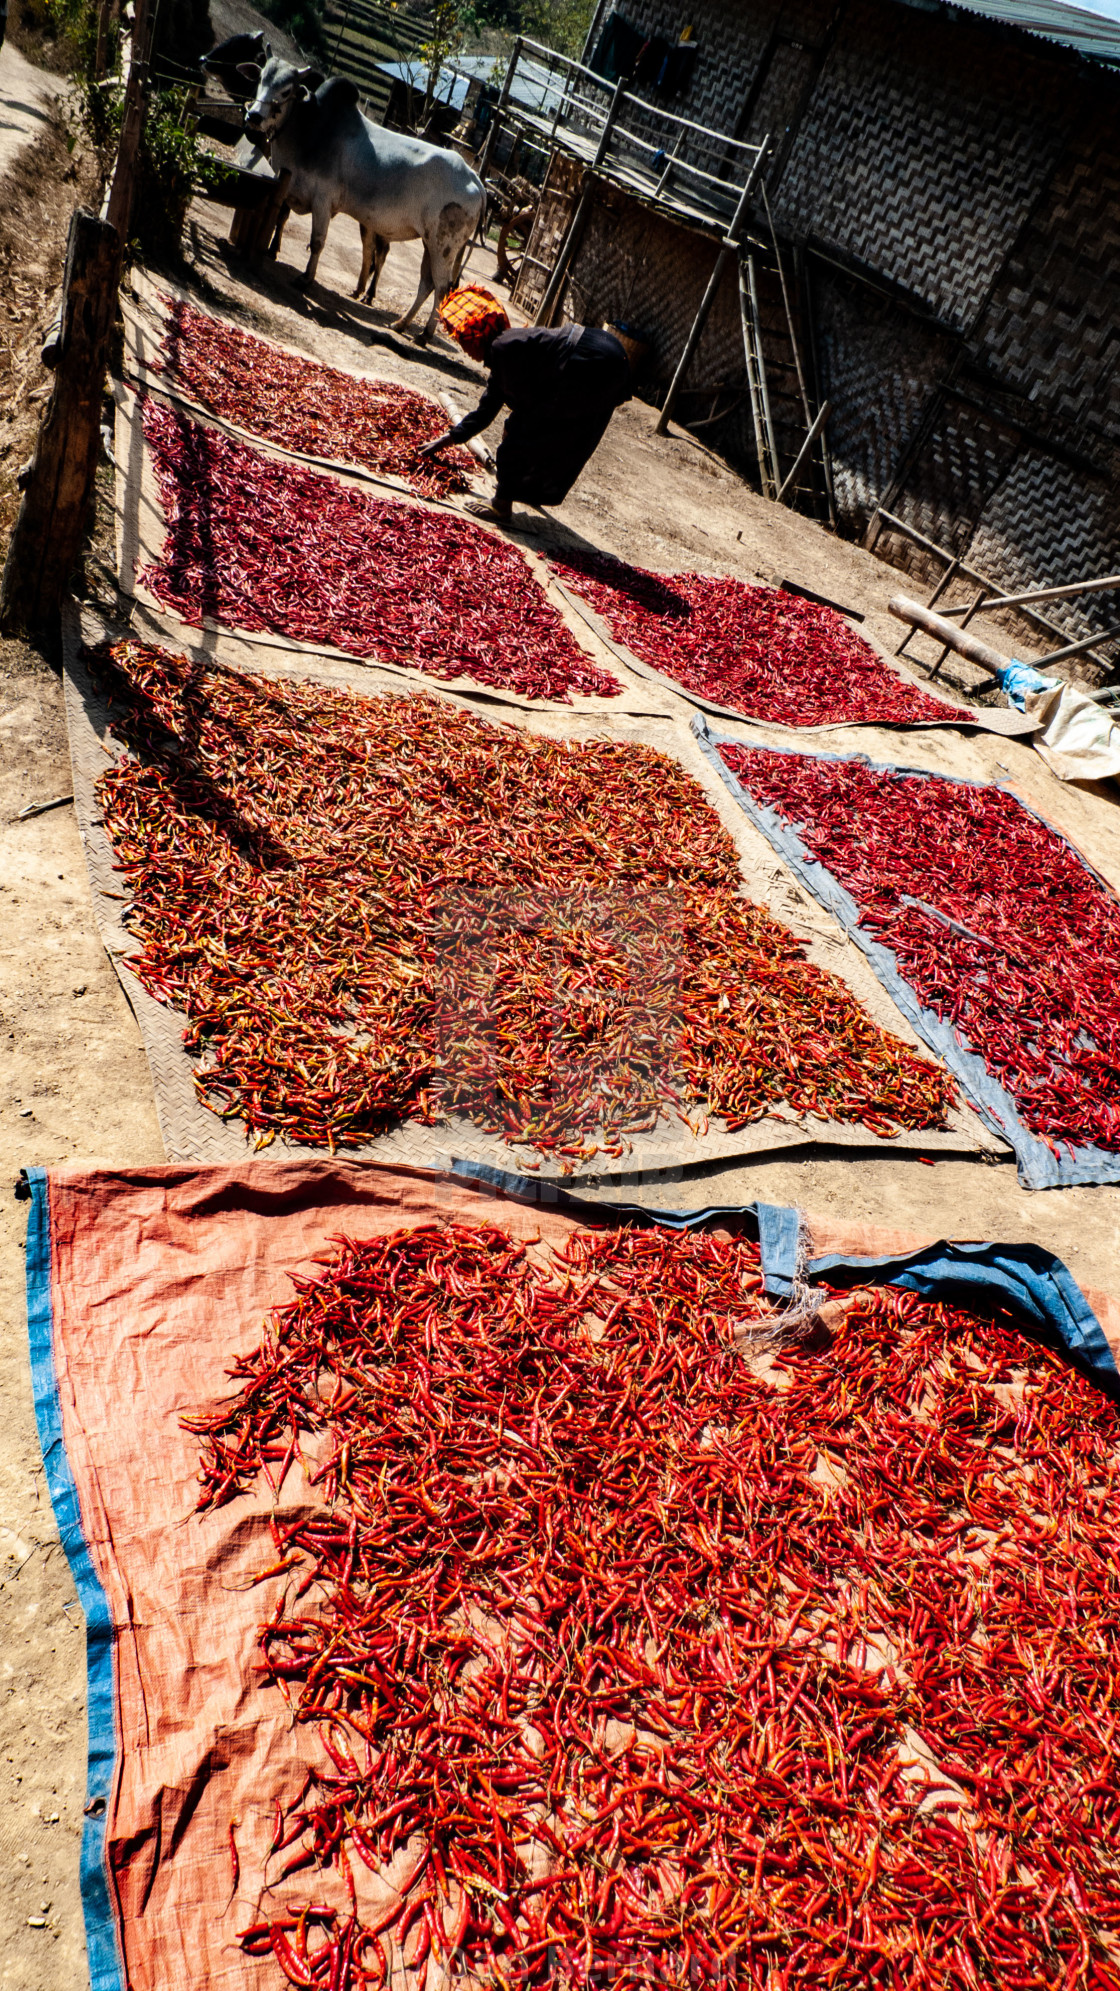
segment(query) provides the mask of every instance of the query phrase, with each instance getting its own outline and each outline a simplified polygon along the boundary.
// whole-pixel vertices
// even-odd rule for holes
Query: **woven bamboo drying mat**
[[[170,1161],[206,1163],[242,1159],[247,1136],[240,1121],[224,1121],[201,1104],[194,1086],[195,1063],[182,1046],[183,1017],[150,997],[127,965],[136,945],[123,919],[126,904],[95,795],[98,778],[122,751],[108,734],[109,712],[82,662],[80,647],[113,633],[92,612],[70,609],[64,625],[65,702],[73,771],[75,805],[101,937],[139,1024],[150,1066],[165,1151]],[[918,1042],[858,953],[777,861],[769,847],[733,806],[685,727],[626,712],[593,715],[552,708],[548,712],[504,713],[503,722],[567,738],[611,737],[655,746],[678,757],[698,782],[739,847],[746,891],[796,931],[810,957],[844,981],[875,1020],[911,1044]],[[652,1175],[806,1144],[951,1153],[1000,1152],[1001,1145],[965,1107],[958,1107],[946,1131],[903,1133],[891,1140],[879,1139],[860,1126],[780,1112],[732,1134],[713,1121],[703,1135],[668,1117],[650,1133],[635,1135],[621,1158],[597,1157],[579,1167],[575,1180]],[[402,690],[398,675],[379,668],[336,662],[253,646],[171,627],[140,603],[131,623],[134,634],[220,663],[269,675],[346,684],[366,694]],[[411,1121],[349,1153],[356,1158],[427,1167],[445,1167],[457,1157],[520,1173],[534,1151],[489,1135],[461,1117],[434,1127]],[[417,689],[465,709],[478,709],[474,695],[425,683]],[[268,1152],[276,1156],[319,1152],[277,1140]],[[561,1176],[557,1162],[541,1156],[540,1176]]]
[[[267,453],[434,509],[461,510],[454,501],[420,499],[403,480],[349,463],[289,450],[210,413],[178,388],[173,374],[160,370],[169,298],[181,294],[194,310],[200,307],[189,295],[140,275],[130,295],[123,293],[126,369],[130,383],[156,393],[200,421]],[[761,728],[776,739],[855,728],[850,720],[803,728],[783,726],[708,699],[647,664],[614,638],[604,617],[555,574],[545,558],[523,545],[520,550],[552,603],[581,646],[619,679],[625,696],[644,688],[647,699],[660,697],[669,709],[690,708],[736,722],[749,731]],[[973,708],[967,721],[959,719],[960,704],[938,686],[921,681],[865,631],[860,634],[901,681],[945,705],[945,718],[913,722],[913,726],[889,725],[886,730],[920,733],[929,727],[988,732],[1006,737],[1031,736],[1038,724],[1012,708]],[[310,356],[271,337],[265,343],[306,362]],[[333,369],[369,383],[371,375],[332,362]],[[144,543],[144,564],[158,554]],[[592,708],[599,701],[579,699],[580,707]],[[135,535],[130,533],[127,542],[131,550]]]
[[[158,486],[143,433],[139,387],[175,405],[191,420],[240,441],[263,456],[335,478],[338,482],[394,502],[463,518],[461,505],[418,497],[400,479],[377,475],[358,466],[290,451],[215,416],[171,389],[167,380],[149,369],[159,349],[151,310],[140,313],[132,305],[125,311],[127,380],[115,383],[115,523],[118,576],[121,589],[160,612],[162,605],[140,578],[144,569],[159,562],[164,548],[165,524]],[[518,545],[516,550],[579,647],[620,685],[617,697],[586,696],[573,692],[565,711],[634,710],[650,713],[672,713],[683,709],[675,687],[667,680],[659,681],[590,626],[580,603],[555,579],[545,561],[530,547]],[[421,684],[450,683],[487,700],[545,711],[555,701],[522,698],[477,685],[468,677],[437,679],[419,669],[397,664],[399,674]],[[352,666],[377,661],[269,635],[269,646],[342,659]],[[509,546],[515,542],[497,528],[472,519],[472,526]],[[252,632],[229,630],[245,641],[253,641]],[[206,620],[202,627],[217,630],[219,625]]]

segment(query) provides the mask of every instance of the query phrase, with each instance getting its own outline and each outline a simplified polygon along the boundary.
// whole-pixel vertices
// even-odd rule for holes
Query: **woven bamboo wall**
[[[926,11],[888,0],[692,0],[683,15],[675,0],[624,0],[623,12],[640,28],[672,38],[691,20],[700,46],[689,97],[667,107],[738,136],[773,138],[768,188],[781,241],[804,256],[811,276],[819,393],[834,403],[828,434],[840,530],[860,535],[878,502],[1010,587],[1120,569],[1120,78],[1036,37],[951,9]],[[621,316],[650,336],[654,351],[648,391],[658,399],[682,345],[715,248],[612,194],[601,199],[573,269],[567,308],[590,323]],[[682,415],[693,422],[717,386],[743,389],[742,351],[734,285],[726,283],[698,353]],[[1053,619],[1076,636],[1120,622],[1120,604],[1100,597],[1054,607]],[[754,457],[749,411],[742,400],[720,429],[705,434],[751,474]],[[897,536],[879,547],[925,579],[941,568]],[[788,344],[767,296],[767,366],[788,368]],[[789,401],[783,447],[796,448],[796,400]]]
[[[1050,174],[1076,114],[1077,92],[1063,71],[1057,76],[1044,44],[1022,35],[1000,43],[998,91],[990,87],[993,55],[990,24],[961,14],[947,20],[876,0],[852,0],[803,118],[775,200],[775,220],[789,232],[826,243],[901,287],[948,325],[963,330],[972,322]]]
[[[665,384],[671,377],[715,261],[718,246],[712,238],[687,231],[657,217],[617,189],[604,188],[594,207],[574,265],[565,303],[566,315],[597,324],[609,319],[630,324],[652,347],[646,376],[650,384]],[[729,266],[697,351],[689,379],[690,388],[709,391],[743,371],[736,271]]]
[[[557,259],[572,216],[582,179],[582,169],[576,161],[556,152],[547,171],[534,222],[513,295],[517,306],[529,316],[534,315],[546,288],[549,273]]]
[[[1043,199],[1011,253],[974,334],[1003,383],[1037,400],[1041,396],[1054,421],[1120,439],[1120,100],[1120,84],[1115,99],[1098,102],[1077,124]]]
[[[678,0],[622,0],[621,10],[639,31],[675,42],[686,22],[695,24],[698,52],[688,97],[670,101],[665,107],[713,129],[733,133],[780,7],[777,0],[760,0],[760,4],[742,4],[742,0],[705,0],[683,12]]]

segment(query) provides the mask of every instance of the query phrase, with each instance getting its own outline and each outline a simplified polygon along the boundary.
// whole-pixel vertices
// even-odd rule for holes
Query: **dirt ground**
[[[78,1867],[85,1752],[83,1640],[80,1615],[45,1492],[30,1395],[23,1296],[25,1207],[12,1194],[19,1168],[79,1157],[113,1166],[162,1160],[150,1080],[136,1027],[96,935],[74,813],[66,805],[21,824],[14,819],[25,804],[69,795],[70,781],[59,681],[45,659],[24,645],[0,645],[0,933],[1,1138],[8,1171],[0,1182],[0,1371],[8,1417],[0,1449],[0,1610],[3,1626],[0,1756],[8,1773],[0,1836],[0,1986],[32,1991],[83,1983]],[[551,525],[531,520],[536,547],[585,539],[658,569],[697,567],[772,582],[788,579],[865,613],[867,633],[893,651],[901,633],[885,605],[907,582],[875,558],[756,496],[707,451],[682,434],[658,440],[652,411],[636,401],[619,412],[604,444]],[[1011,1161],[921,1160],[855,1150],[803,1150],[795,1158],[720,1166],[641,1186],[642,1199],[669,1208],[761,1199],[941,1235],[1031,1240],[1059,1253],[1085,1285],[1120,1291],[1116,1252],[1120,1189],[1021,1192]],[[250,278],[221,252],[229,214],[199,203],[192,216],[193,281],[202,301],[311,354],[451,397],[464,410],[479,394],[483,375],[441,336],[425,351],[387,327],[413,290],[419,257],[410,246],[392,249],[378,303],[363,309],[348,299],[359,260],[357,227],[335,222],[316,291],[303,297],[290,282],[306,255],[307,221],[291,223],[276,272]],[[940,734],[926,763],[986,774],[1001,768],[1026,797],[1069,830],[1120,885],[1120,790],[1064,789],[1024,743]],[[65,209],[75,191],[56,174],[36,197]],[[914,758],[916,736],[872,735],[869,751],[891,740],[897,758]],[[42,244],[25,252],[58,262],[58,232],[44,227]],[[0,474],[15,450],[15,434],[0,429]],[[490,277],[490,252],[476,252],[469,274]],[[954,665],[945,688],[967,685],[972,673]],[[50,287],[26,270],[29,291]],[[91,562],[89,587],[104,592]]]
[[[9,173],[20,151],[49,125],[60,88],[59,81],[29,62],[13,41],[6,40],[0,51],[0,175]]]

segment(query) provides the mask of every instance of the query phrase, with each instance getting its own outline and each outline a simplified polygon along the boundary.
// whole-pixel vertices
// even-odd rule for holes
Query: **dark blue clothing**
[[[563,500],[604,434],[615,408],[631,396],[630,368],[624,348],[610,332],[575,325],[558,330],[532,327],[512,328],[496,337],[489,351],[490,380],[479,406],[450,432],[452,441],[465,442],[489,426],[504,405],[510,409],[497,455],[497,498],[539,505],[556,505]]]

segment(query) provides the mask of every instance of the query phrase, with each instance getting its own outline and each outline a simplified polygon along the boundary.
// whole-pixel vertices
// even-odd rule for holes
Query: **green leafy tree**
[[[523,34],[568,55],[580,55],[594,9],[594,0],[466,0],[460,13],[464,22],[476,35],[487,28],[496,28],[510,35]]]
[[[261,11],[292,38],[306,55],[325,68],[329,60],[328,44],[319,0],[262,0]]]
[[[466,20],[462,0],[434,0],[430,10],[430,31],[427,39],[420,44],[417,54],[427,73],[422,122],[429,117],[436,93],[441,68],[461,50]]]

